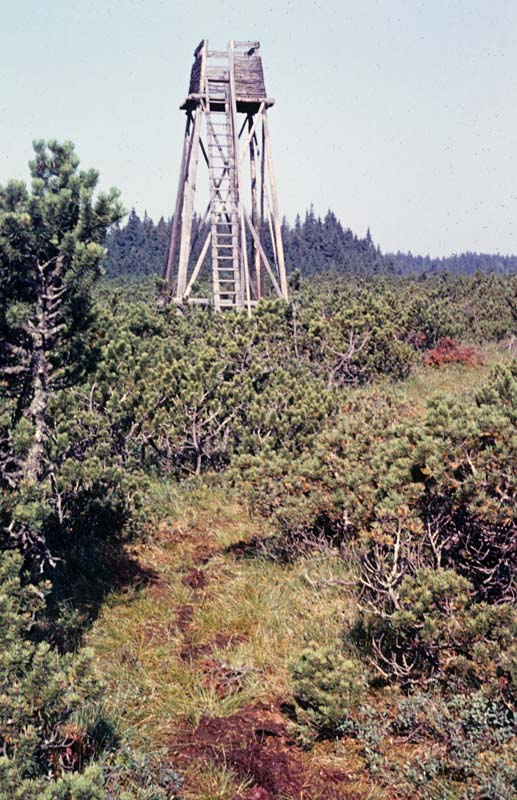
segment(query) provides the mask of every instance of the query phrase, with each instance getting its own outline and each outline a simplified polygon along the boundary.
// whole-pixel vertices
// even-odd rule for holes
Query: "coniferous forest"
[[[369,230],[364,238],[356,236],[350,229],[344,228],[333,212],[328,211],[322,219],[311,208],[302,219],[298,214],[292,227],[284,217],[282,231],[287,268],[292,272],[297,270],[305,277],[327,273],[368,276],[374,274],[415,275],[442,272],[470,275],[478,271],[512,276],[517,272],[517,256],[493,255],[469,252],[444,258],[432,258],[428,256],[415,256],[410,253],[383,254],[373,241]],[[124,225],[116,225],[111,228],[106,239],[107,254],[104,264],[105,273],[108,278],[132,278],[160,274],[166,258],[172,223],[161,218],[156,225],[145,213],[142,220],[133,209]],[[203,227],[201,217],[194,216],[192,262],[199,256],[207,228]],[[265,247],[271,256],[271,245],[269,241]]]
[[[283,227],[290,281],[290,302],[264,298],[250,316],[156,304],[171,223],[125,215],[118,192],[99,193],[97,172],[83,169],[71,143],[35,142],[30,185],[14,180],[0,187],[0,796],[4,800],[413,800],[515,800],[517,782],[517,258],[469,253],[444,259],[382,253],[370,238],[353,235],[330,211],[322,220],[312,211]]]

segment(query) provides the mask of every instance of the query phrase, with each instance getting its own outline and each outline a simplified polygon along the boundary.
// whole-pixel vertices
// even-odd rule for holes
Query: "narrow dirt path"
[[[334,575],[340,566],[335,553],[287,566],[259,557],[250,557],[249,541],[268,533],[259,525],[250,521],[241,507],[220,497],[207,508],[192,512],[189,519],[165,519],[149,542],[131,548],[131,556],[154,576],[150,583],[134,592],[117,595],[107,604],[92,633],[91,642],[96,652],[98,666],[112,683],[114,693],[126,692],[127,722],[169,750],[172,765],[184,776],[183,800],[358,800],[369,797],[372,786],[365,778],[365,764],[354,741],[336,751],[334,743],[323,743],[307,753],[294,743],[289,710],[289,664],[309,640],[318,645],[335,641],[341,630],[341,620],[347,601],[335,587],[321,593],[315,604],[313,579]]]

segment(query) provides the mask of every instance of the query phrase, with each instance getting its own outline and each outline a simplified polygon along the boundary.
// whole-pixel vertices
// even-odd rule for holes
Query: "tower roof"
[[[189,89],[189,93],[181,108],[188,110],[198,105],[202,98],[207,98],[207,80],[211,85],[211,110],[222,110],[217,107],[224,105],[225,85],[233,81],[237,112],[254,113],[263,102],[266,108],[274,105],[274,100],[267,97],[264,80],[262,62],[259,52],[260,42],[252,41],[230,41],[226,51],[209,50],[207,39],[201,41],[194,53],[194,61],[191,71]],[[218,103],[217,94],[213,89],[220,85],[220,103]]]

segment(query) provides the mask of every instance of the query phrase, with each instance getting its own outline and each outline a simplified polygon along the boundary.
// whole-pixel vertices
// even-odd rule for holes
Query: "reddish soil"
[[[250,671],[245,669],[240,669],[213,657],[211,658],[206,658],[201,661],[201,667],[204,673],[204,685],[208,687],[213,686],[219,698],[223,698],[242,689],[245,682],[246,678]]]
[[[252,784],[249,790],[236,796],[233,800],[278,800],[288,798],[295,800],[351,800],[359,796],[350,791],[350,780],[344,771],[322,769],[311,773],[304,762],[304,753],[291,742],[286,726],[286,721],[279,711],[279,703],[266,704],[256,703],[243,709],[231,717],[202,719],[197,728],[178,737],[171,747],[173,762],[181,768],[182,764],[192,765],[192,761],[211,761],[218,765],[231,768],[238,780],[249,780]]]
[[[209,562],[214,555],[219,551],[216,547],[209,545],[201,544],[196,547],[192,556],[192,560],[195,565],[203,565]]]
[[[188,628],[192,619],[194,611],[194,607],[189,604],[177,605],[175,612],[176,614],[176,623],[178,628],[183,632]]]
[[[202,570],[195,568],[190,571],[182,580],[182,584],[188,586],[194,590],[199,590],[205,588],[207,584],[207,579],[206,575]]]
[[[197,659],[210,654],[215,650],[222,650],[246,641],[246,637],[238,634],[232,635],[218,633],[214,639],[206,643],[194,644],[187,641],[180,654],[181,659],[185,661]]]
[[[253,703],[229,717],[204,717],[194,730],[176,731],[170,743],[171,762],[184,774],[186,789],[203,790],[198,765],[208,762],[233,770],[237,781],[248,781],[251,787],[231,800],[365,800],[369,791],[358,793],[353,777],[342,770],[323,766],[294,744],[289,734],[287,718],[281,714],[281,702]],[[206,531],[196,531],[185,540],[184,533],[162,530],[162,538],[185,545],[185,574],[181,582],[192,590],[192,602],[176,606],[171,624],[181,632],[183,640],[180,654],[183,661],[195,661],[200,674],[199,679],[215,689],[220,698],[242,689],[248,672],[224,661],[224,650],[245,641],[245,637],[220,632],[210,641],[196,644],[192,642],[195,632],[192,622],[197,604],[207,601],[205,590],[212,575],[202,568],[220,551]],[[257,537],[226,549],[239,559],[259,554],[271,556],[272,543]],[[151,589],[159,593],[159,583]]]
[[[158,600],[166,595],[170,592],[170,588],[168,584],[163,581],[157,580],[150,585],[147,591],[150,596],[154,599]]]

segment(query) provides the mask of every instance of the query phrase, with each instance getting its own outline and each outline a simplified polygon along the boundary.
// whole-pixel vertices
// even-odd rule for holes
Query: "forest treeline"
[[[289,562],[321,547],[331,548],[351,566],[357,608],[332,648],[308,651],[292,668],[293,746],[311,748],[318,739],[352,737],[363,747],[371,776],[391,774],[403,797],[512,798],[517,794],[517,650],[517,366],[508,357],[466,401],[443,395],[432,400],[422,415],[390,389],[418,370],[456,361],[474,367],[485,344],[512,351],[517,325],[517,277],[493,274],[420,276],[372,275],[310,277],[294,287],[290,301],[264,300],[251,315],[156,306],[157,282],[143,279],[129,286],[100,280],[106,233],[123,213],[117,193],[98,194],[96,171],[82,171],[72,144],[37,142],[31,168],[32,186],[14,181],[0,188],[0,589],[0,798],[74,800],[182,798],[181,781],[167,753],[148,750],[106,712],[106,694],[82,640],[107,595],[130,575],[124,546],[159,515],[146,494],[153,481],[220,480],[232,485],[257,515],[265,516],[275,531],[258,549],[257,557]],[[431,743],[416,762],[387,762],[382,750],[386,734]],[[378,257],[369,238],[353,246]]]
[[[282,231],[287,269],[291,272],[298,269],[304,277],[329,272],[340,274],[363,275],[383,274],[414,275],[445,271],[455,274],[471,275],[477,271],[508,275],[517,273],[517,257],[469,252],[442,258],[434,258],[406,253],[383,253],[373,241],[369,230],[363,239],[344,227],[331,210],[322,218],[311,208],[303,218],[297,216],[293,226],[283,219]],[[133,209],[125,224],[115,226],[109,231],[106,242],[108,252],[104,264],[107,277],[137,277],[160,274],[166,258],[171,229],[171,221],[161,218],[156,225],[146,213],[142,220]],[[208,228],[201,225],[201,219],[195,215],[193,227],[193,242],[192,263],[198,259]],[[270,238],[265,231],[266,249],[271,251]]]

